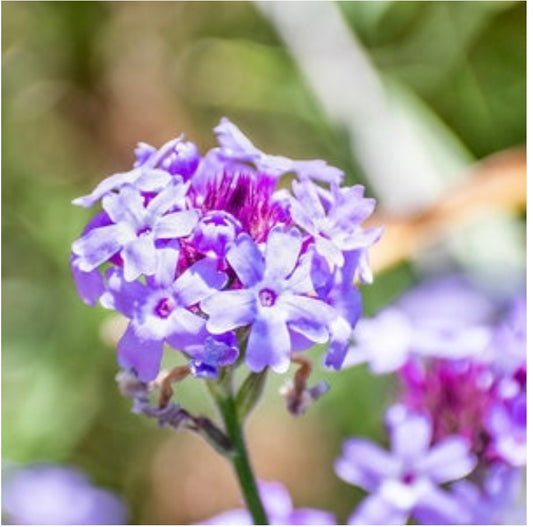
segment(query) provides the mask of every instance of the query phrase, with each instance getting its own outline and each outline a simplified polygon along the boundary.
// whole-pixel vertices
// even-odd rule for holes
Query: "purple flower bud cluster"
[[[253,373],[269,368],[283,374],[289,367],[292,352],[302,351],[317,343],[330,343],[324,364],[337,369],[342,365],[355,323],[361,312],[361,300],[353,279],[371,280],[366,250],[380,238],[381,228],[362,228],[361,223],[373,212],[375,201],[364,197],[363,186],[342,187],[343,172],[320,161],[294,161],[284,157],[266,155],[255,147],[234,124],[224,118],[215,129],[219,145],[201,156],[196,146],[180,136],[157,149],[141,142],[135,152],[136,159],[132,170],[107,177],[89,194],[73,201],[84,208],[100,202],[102,207],[72,246],[71,266],[80,297],[91,306],[99,302],[129,318],[129,324],[118,344],[118,362],[123,369],[134,372],[140,381],[149,382],[157,377],[165,344],[187,355],[193,376],[205,378],[218,377],[220,367],[232,365],[241,357]],[[278,188],[280,175],[295,173],[292,190]]]
[[[349,353],[348,365],[366,361],[373,372],[395,372],[400,380],[399,402],[388,409],[386,421],[391,440],[391,454],[364,439],[352,439],[346,442],[335,469],[341,478],[370,492],[350,518],[350,524],[403,523],[410,517],[424,524],[517,523],[517,502],[524,476],[526,459],[526,302],[521,296],[510,303],[491,302],[463,278],[450,277],[425,284],[412,291],[372,319],[362,320],[354,333],[355,342]],[[446,490],[440,484],[448,484]]]

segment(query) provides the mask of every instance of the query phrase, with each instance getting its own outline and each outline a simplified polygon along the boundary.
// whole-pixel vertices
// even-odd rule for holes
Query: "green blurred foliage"
[[[124,491],[133,511],[132,519],[150,522],[150,509],[146,503],[151,483],[147,476],[153,454],[171,434],[129,412],[129,403],[118,394],[114,380],[116,369],[113,347],[102,338],[103,325],[111,315],[100,308],[90,309],[79,301],[68,270],[70,243],[78,236],[91,213],[69,205],[72,198],[87,193],[98,180],[130,165],[136,140],[158,144],[183,130],[204,149],[213,145],[212,128],[223,114],[233,119],[264,151],[302,158],[322,158],[346,171],[350,183],[362,180],[345,131],[329,122],[289,53],[268,21],[249,2],[2,2],[3,75],[2,80],[2,233],[3,237],[2,294],[2,458],[17,461],[51,460],[79,464],[98,482]],[[427,104],[476,158],[525,141],[525,2],[341,2],[338,7],[383,76],[405,86]],[[373,377],[363,368],[323,373],[318,366],[313,378],[327,378],[333,390],[309,413],[331,431],[327,448],[332,461],[339,452],[341,438],[358,433],[384,441],[380,413],[394,395],[393,379]],[[375,284],[363,287],[366,314],[373,313],[409,287],[417,277],[406,264],[376,277]],[[334,479],[330,465],[322,467],[326,486],[320,486],[320,503],[303,503],[335,510],[343,521],[362,493]],[[212,413],[206,393],[189,380],[178,389],[180,400],[191,407]],[[268,382],[264,405],[283,411],[283,403],[277,392],[284,380],[273,376]],[[322,354],[317,348],[312,353],[318,365]]]

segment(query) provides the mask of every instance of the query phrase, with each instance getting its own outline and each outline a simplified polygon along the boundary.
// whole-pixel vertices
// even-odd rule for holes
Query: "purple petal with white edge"
[[[183,352],[193,357],[198,354],[198,350],[202,348],[205,341],[209,334],[205,327],[205,319],[196,315],[182,308],[177,308],[170,318],[169,331],[166,337],[166,342],[175,349]]]
[[[227,275],[217,269],[217,261],[209,258],[204,258],[194,264],[181,274],[174,284],[173,289],[178,295],[181,303],[185,306],[194,305],[212,294],[217,290],[221,289],[226,283],[227,279]]]
[[[71,269],[77,290],[79,295],[86,304],[94,306],[105,290],[103,279],[100,272],[96,269],[92,271],[86,272],[80,270],[77,263],[77,257],[71,257]]]
[[[289,333],[284,318],[274,309],[270,308],[269,313],[257,317],[252,327],[248,342],[246,354],[246,363],[252,372],[259,372],[268,366],[277,373],[285,373],[288,369],[290,365],[290,340]]]
[[[304,204],[297,201],[292,197],[290,197],[289,202],[289,207],[290,215],[295,224],[299,226],[305,231],[311,234],[315,233],[317,229],[314,223],[313,218],[308,210]]]
[[[169,247],[165,248],[157,249],[156,254],[157,259],[154,279],[155,285],[162,287],[167,287],[174,283],[176,275],[179,251]]]
[[[132,281],[139,277],[141,274],[152,275],[155,273],[157,264],[156,251],[154,244],[153,234],[142,235],[126,245],[123,249],[121,253],[124,263],[124,276],[127,281]]]
[[[171,330],[168,335],[169,338],[173,339],[173,342],[179,341],[183,347],[182,349],[197,343],[203,343],[206,337],[205,333],[203,331],[205,327],[205,319],[192,313],[185,309],[177,307],[173,312],[170,317],[172,324],[168,326]]]
[[[105,196],[102,201],[102,206],[114,223],[125,222],[135,230],[142,226],[146,213],[144,205],[144,200],[140,192],[130,185],[121,188],[118,194],[113,193]]]
[[[201,309],[209,315],[207,326],[208,331],[214,334],[221,334],[236,328],[248,325],[255,319],[257,310],[257,301],[255,293],[246,289],[218,292],[200,302]]]
[[[78,268],[82,271],[87,272],[91,271],[108,260],[121,249],[124,243],[135,236],[132,232],[126,225],[121,224],[117,225],[112,225],[96,228],[90,231],[85,235],[73,242],[72,247],[73,253],[80,257],[77,260]]]
[[[241,233],[236,239],[234,244],[228,252],[226,258],[229,263],[236,273],[240,281],[247,287],[253,286],[263,278],[265,270],[265,266],[262,254],[258,247],[253,241],[251,237],[245,233]]]
[[[331,336],[330,346],[324,360],[324,366],[339,370],[340,369],[346,356],[352,332],[352,328],[348,322],[342,317],[338,317],[329,324],[329,329]]]
[[[308,178],[332,184],[340,184],[344,177],[344,172],[335,167],[328,165],[324,160],[297,160],[292,162],[292,168],[297,174],[300,179],[304,179]]]
[[[136,333],[134,324],[131,322],[126,331],[120,340],[117,347],[119,365],[125,369],[134,369],[141,381],[146,382],[153,380],[159,372],[163,349],[163,342],[161,341],[140,338]]]
[[[404,525],[409,515],[409,511],[402,510],[395,507],[378,495],[370,495],[362,501],[358,507],[348,519],[348,525]]]
[[[370,491],[376,490],[383,479],[397,475],[401,469],[400,461],[384,450],[373,443],[365,439],[353,438],[344,442],[342,455],[337,460],[334,465],[337,475],[342,479],[350,483]]]
[[[428,450],[431,438],[432,430],[431,420],[425,415],[407,412],[403,420],[399,420],[391,425],[391,447],[395,455],[407,462],[415,462],[427,455]]]
[[[154,234],[156,239],[167,239],[178,238],[189,235],[198,222],[199,214],[197,210],[188,210],[168,214],[158,219],[154,226]]]
[[[265,279],[268,280],[277,278],[282,279],[288,276],[294,269],[299,255],[302,243],[300,233],[295,227],[286,232],[279,226],[273,228],[268,235],[265,252]]]
[[[469,507],[450,493],[443,490],[436,486],[430,486],[418,499],[417,503],[412,511],[414,518],[419,522],[423,524],[434,525],[441,524],[468,524],[471,520]]]
[[[137,307],[142,304],[150,293],[149,289],[139,282],[127,282],[124,278],[122,272],[115,268],[107,269],[106,277],[107,279],[107,291],[101,296],[100,303],[106,308],[118,311],[128,318],[134,318]]]
[[[325,213],[324,208],[318,196],[317,188],[314,183],[308,180],[304,181],[293,181],[292,188],[297,201],[303,209],[305,216],[311,219],[319,219],[325,217]],[[291,203],[291,216],[292,214],[292,207],[294,200]]]
[[[294,328],[310,338],[313,338],[305,332],[304,328],[308,326],[310,331],[314,331],[314,328],[323,327],[327,338],[327,332],[326,327],[339,315],[333,307],[321,300],[298,295],[284,294],[279,297],[277,304],[285,310],[287,314],[287,321],[291,323]]]
[[[252,161],[262,154],[240,130],[238,127],[225,117],[223,117],[218,125],[214,129],[219,145],[223,148],[226,155],[230,155],[238,158],[243,161]]]
[[[182,208],[182,201],[186,194],[189,188],[189,183],[183,183],[180,177],[173,177],[172,182],[152,200],[148,205],[147,210],[152,217],[156,217],[163,214],[175,206]]]
[[[312,252],[307,252],[301,257],[292,274],[285,282],[285,288],[296,294],[302,294],[311,293],[314,289],[314,285],[311,277],[312,261],[314,256]]]
[[[476,464],[475,456],[471,455],[469,442],[465,439],[458,436],[446,438],[430,449],[424,457],[420,459],[416,467],[437,483],[444,483],[461,478],[469,474],[473,469]]]
[[[141,166],[149,160],[150,158],[157,150],[155,147],[144,142],[138,142],[136,147],[134,151],[136,160],[133,167],[137,167]]]
[[[315,239],[315,246],[318,253],[337,266],[342,267],[344,264],[344,256],[341,250],[337,246],[336,244],[329,239],[324,237],[320,235],[316,235],[314,239]]]
[[[376,204],[375,199],[362,197],[365,188],[357,184],[356,186],[342,188],[336,191],[334,188],[335,206],[331,208],[330,218],[334,223],[344,228],[359,224],[365,220],[374,211]]]
[[[167,171],[157,169],[144,169],[139,177],[135,181],[133,186],[142,192],[156,192],[165,188],[170,182],[172,178]]]
[[[113,190],[119,188],[124,185],[133,183],[140,174],[140,170],[132,170],[128,172],[118,173],[113,175],[101,181],[93,191],[88,195],[77,198],[72,201],[73,204],[84,207],[90,207],[104,196]]]
[[[338,243],[343,250],[350,251],[368,247],[376,243],[381,237],[384,231],[384,227],[376,227],[367,229],[355,228],[352,227],[350,232],[348,233],[343,232],[339,237]],[[335,240],[337,243],[337,239],[335,236]]]

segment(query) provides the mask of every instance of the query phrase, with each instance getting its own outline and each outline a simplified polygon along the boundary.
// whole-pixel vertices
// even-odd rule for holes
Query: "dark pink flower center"
[[[157,304],[154,310],[154,312],[158,317],[166,319],[172,312],[175,307],[175,303],[173,299],[167,297],[161,299]]]
[[[410,471],[406,471],[402,476],[402,482],[408,485],[412,484],[415,480],[416,478],[416,474]]]
[[[272,306],[275,302],[277,297],[277,295],[273,290],[266,288],[259,291],[259,299],[262,306],[268,307]]]

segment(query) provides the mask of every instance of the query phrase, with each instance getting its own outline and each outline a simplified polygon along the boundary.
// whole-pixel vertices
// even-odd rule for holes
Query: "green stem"
[[[255,478],[249,460],[242,428],[238,418],[237,410],[234,398],[228,394],[224,397],[217,397],[215,398],[226,427],[226,432],[232,442],[234,449],[234,453],[230,458],[237,476],[248,508],[256,525],[268,525],[268,521],[260,498]]]

